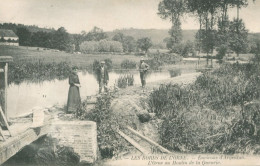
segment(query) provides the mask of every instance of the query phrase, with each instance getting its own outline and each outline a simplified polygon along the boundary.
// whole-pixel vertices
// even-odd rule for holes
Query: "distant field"
[[[40,61],[44,63],[48,63],[57,62],[57,63],[65,61],[82,68],[88,68],[92,65],[94,60],[103,60],[107,58],[111,59],[113,63],[114,67],[119,67],[122,61],[126,59],[136,61],[134,62],[139,62],[140,58],[140,57],[132,55],[102,54],[72,54],[61,51],[53,50],[45,50],[42,48],[37,49],[38,47],[10,46],[4,46],[0,45],[0,56],[12,56],[16,62],[38,62]]]

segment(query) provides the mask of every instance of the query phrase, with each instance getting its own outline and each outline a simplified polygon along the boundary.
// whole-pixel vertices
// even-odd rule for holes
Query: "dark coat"
[[[79,87],[75,86],[75,84],[79,84],[80,83],[79,80],[78,75],[73,73],[69,77],[69,82],[70,86],[68,95],[67,106],[67,113],[71,113],[76,112],[79,107],[80,107],[81,101],[79,89]]]
[[[108,67],[104,66],[104,78],[103,79],[104,83],[107,83],[109,81],[109,77],[107,68]],[[97,70],[97,78],[99,83],[100,83],[102,78],[100,77],[102,77],[101,72],[101,65]]]

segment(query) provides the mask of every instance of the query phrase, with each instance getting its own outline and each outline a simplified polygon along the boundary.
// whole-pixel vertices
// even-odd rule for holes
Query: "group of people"
[[[72,71],[69,77],[69,84],[70,86],[68,95],[67,106],[67,113],[71,113],[76,112],[79,107],[81,103],[80,93],[79,88],[81,87],[78,75],[77,76],[78,68],[73,66]],[[108,70],[105,64],[105,61],[101,61],[96,73],[97,74],[97,78],[99,85],[99,93],[103,93],[101,92],[103,91],[107,92],[108,90],[107,86],[109,79],[109,77]],[[143,57],[140,61],[139,69],[142,88],[144,88],[146,84],[146,76],[149,69],[149,65],[145,63]]]

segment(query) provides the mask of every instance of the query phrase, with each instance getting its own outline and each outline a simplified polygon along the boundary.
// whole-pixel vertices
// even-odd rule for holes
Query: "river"
[[[31,112],[33,108],[38,107],[50,107],[54,105],[62,106],[66,105],[68,94],[69,85],[68,83],[68,79],[60,80],[56,79],[51,81],[43,81],[39,83],[33,83],[29,81],[25,81],[18,85],[13,83],[9,85],[8,90],[8,96],[7,100],[8,104],[8,117],[14,117]],[[95,77],[92,73],[86,72],[79,72],[78,75],[81,83],[80,94],[82,99],[84,99],[88,96],[94,95],[98,93],[98,84]],[[168,71],[154,72],[150,73],[147,77],[147,83],[165,79],[176,76],[181,73],[178,69],[175,71]],[[113,71],[108,74],[110,79],[107,87],[112,87],[116,84],[116,80],[121,76],[119,75],[124,75],[124,74]],[[141,85],[140,77],[138,71],[132,71],[130,72],[134,77],[134,85]]]

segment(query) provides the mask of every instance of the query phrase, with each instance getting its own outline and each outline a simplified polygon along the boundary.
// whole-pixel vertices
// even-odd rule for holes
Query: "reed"
[[[117,86],[120,88],[126,88],[128,86],[133,86],[134,84],[134,78],[132,74],[125,74],[127,75],[123,75],[118,78],[117,82]]]

